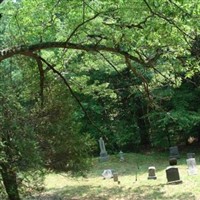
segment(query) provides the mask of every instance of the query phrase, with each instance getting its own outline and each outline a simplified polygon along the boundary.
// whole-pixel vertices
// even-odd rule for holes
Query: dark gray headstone
[[[157,179],[155,172],[156,170],[154,166],[152,166],[148,168],[148,179]]]
[[[170,166],[166,168],[166,175],[168,183],[169,184],[178,184],[183,182],[180,180],[180,178],[178,168],[173,166]]]
[[[195,153],[187,153],[187,159],[194,158],[195,158]]]
[[[188,174],[191,175],[196,175],[197,173],[196,162],[195,158],[190,158],[185,161],[187,161],[188,169]]]
[[[106,150],[104,140],[103,141],[102,136],[99,140],[100,152],[100,156],[99,160],[102,161],[107,161],[109,157]]]
[[[169,148],[170,155],[169,156],[170,158],[174,158],[179,159],[180,157],[178,149],[178,147],[176,146],[172,147]]]
[[[177,165],[177,159],[175,158],[169,158],[169,165],[172,166]]]

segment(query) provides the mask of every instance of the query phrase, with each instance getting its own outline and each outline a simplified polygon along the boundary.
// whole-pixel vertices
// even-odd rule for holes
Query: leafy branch
[[[148,0],[143,0],[146,5],[148,8],[150,12],[151,13],[156,16],[164,20],[175,27],[177,29],[184,35],[193,40],[195,39],[192,37],[178,26],[174,20],[168,18],[164,15],[158,12],[155,12],[147,1]]]

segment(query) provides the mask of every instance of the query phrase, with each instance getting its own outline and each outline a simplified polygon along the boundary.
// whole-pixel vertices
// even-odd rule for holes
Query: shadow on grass
[[[129,200],[163,200],[161,199],[170,200],[187,200],[185,199],[195,200],[195,196],[190,192],[187,192],[179,194],[168,196],[166,194],[163,190],[164,184],[154,186],[144,185],[133,188],[125,188],[118,186],[110,188],[106,188],[99,186],[100,187],[88,186],[76,186],[63,187],[63,188],[52,191],[51,190],[51,194],[44,194],[40,196],[35,197],[35,199],[40,200],[113,200],[118,199],[118,200],[122,199]]]

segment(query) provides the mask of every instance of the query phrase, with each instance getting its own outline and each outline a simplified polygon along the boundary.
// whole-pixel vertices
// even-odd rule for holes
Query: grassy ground
[[[66,174],[50,174],[46,177],[45,184],[46,192],[41,196],[36,199],[44,199],[81,200],[123,200],[121,199],[130,200],[152,200],[156,199],[175,200],[200,200],[200,171],[198,175],[189,176],[187,172],[186,157],[186,153],[181,154],[181,159],[178,160],[178,165],[181,180],[184,182],[178,185],[166,185],[167,182],[165,170],[168,165],[168,153],[156,153],[150,152],[143,154],[133,154],[135,153],[125,154],[125,161],[120,163],[118,156],[110,156],[109,161],[100,163],[97,157],[94,161],[92,170],[88,173],[86,178],[73,178]],[[103,180],[101,175],[104,169],[114,169],[119,175],[120,184],[118,184],[111,179]],[[147,172],[149,166],[155,166],[156,170],[157,180],[147,180],[148,173]],[[199,162],[200,155],[196,154],[197,169]],[[137,181],[136,178],[136,173],[137,175]],[[139,168],[138,170],[137,164]]]

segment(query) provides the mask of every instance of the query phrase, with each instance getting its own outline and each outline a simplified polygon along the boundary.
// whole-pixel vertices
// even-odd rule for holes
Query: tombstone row
[[[166,171],[166,176],[168,185],[169,184],[177,184],[182,183],[182,179],[181,181],[180,178],[179,172],[177,167],[173,166],[168,166],[170,167],[167,167],[165,171]],[[113,178],[114,182],[118,182],[116,183],[120,184],[120,182],[118,178],[118,173],[114,172],[114,170],[110,169],[108,169],[103,171],[102,175],[104,179],[108,179]],[[153,180],[157,179],[155,171],[156,171],[155,167],[153,166],[152,166],[148,168],[148,179],[155,179]]]
[[[176,146],[172,147],[170,147],[169,150],[170,155],[169,156],[169,162],[170,166],[177,165],[177,159],[181,158],[180,157],[179,150],[178,152],[178,147]],[[100,152],[100,156],[99,160],[102,161],[107,161],[109,157],[107,152],[106,150],[105,143],[102,137],[100,137],[99,142]],[[195,158],[195,153],[187,153],[187,157],[188,159],[193,158]],[[120,161],[124,161],[124,155],[122,151],[119,152]]]
[[[165,171],[166,171],[166,175],[168,183],[169,184],[175,184],[182,183],[182,180],[180,180],[180,177],[178,169],[178,168],[174,166],[177,165],[177,159],[181,158],[180,157],[180,155],[178,151],[178,147],[177,146],[173,147],[170,147],[170,151],[169,162],[170,166],[167,167]],[[188,167],[188,173],[189,175],[193,175],[197,174],[196,162],[195,157],[195,153],[187,153],[187,157],[188,159],[186,160]],[[100,153],[100,161],[107,161],[109,157],[106,150],[104,141],[102,137],[99,139]],[[120,183],[118,179],[118,174],[113,172],[112,170],[104,170],[103,174],[102,174],[104,178],[113,178],[115,182],[118,182],[118,184]],[[148,168],[148,179],[157,179],[155,171],[156,171],[155,167],[153,166],[152,166]],[[123,153],[121,150],[119,154],[120,158],[120,161],[124,161],[124,158]]]
[[[180,157],[179,150],[178,152],[178,147],[176,146],[172,147],[170,147],[169,150],[170,155],[169,156],[169,164],[170,166],[177,165],[177,159],[181,158]],[[99,142],[100,152],[100,156],[99,160],[102,161],[107,161],[109,157],[108,154],[106,150],[105,143],[102,137],[100,137]],[[187,153],[187,157],[188,159],[193,158],[195,158],[195,153]],[[122,151],[119,152],[120,161],[124,161],[124,155]]]
[[[176,166],[168,166],[165,171],[166,171],[166,175],[168,183],[169,184],[175,184],[182,183],[182,180],[181,182],[180,177],[178,169]],[[191,175],[196,175],[197,173],[196,163],[195,158],[190,158],[188,159],[187,160],[188,170],[188,174]],[[157,179],[155,171],[156,171],[155,167],[153,166],[152,166],[148,168],[148,179]]]
[[[165,171],[166,171],[166,176],[168,185],[169,184],[177,184],[182,183],[182,179],[181,181],[180,178],[179,172],[177,167],[173,166],[168,166],[170,167],[167,167]],[[157,179],[155,172],[155,168],[156,167],[153,166],[149,167],[148,172],[148,179]]]
[[[186,160],[188,168],[188,174],[191,175],[196,175],[197,173],[196,162],[195,157],[195,153],[187,153],[187,158]],[[170,154],[169,158],[169,162],[170,166],[178,165],[177,164],[177,159],[181,158],[180,157],[179,150],[178,152],[178,147],[176,146],[172,147],[170,147],[169,150]]]
[[[180,178],[178,167],[174,166],[168,166],[165,171],[166,173],[167,183],[170,184],[177,184],[182,183],[182,179],[181,181]],[[108,170],[104,170],[104,173],[103,171],[102,176],[105,178],[103,179],[113,178],[114,182],[118,182],[119,185],[120,183],[120,181],[118,179],[118,173],[114,172],[114,170],[110,169],[106,169]],[[187,159],[188,169],[188,174],[191,175],[197,174],[197,172],[196,163],[194,158],[189,158],[191,159]],[[154,166],[150,166],[148,169],[148,179],[157,179],[156,174],[156,168]]]

